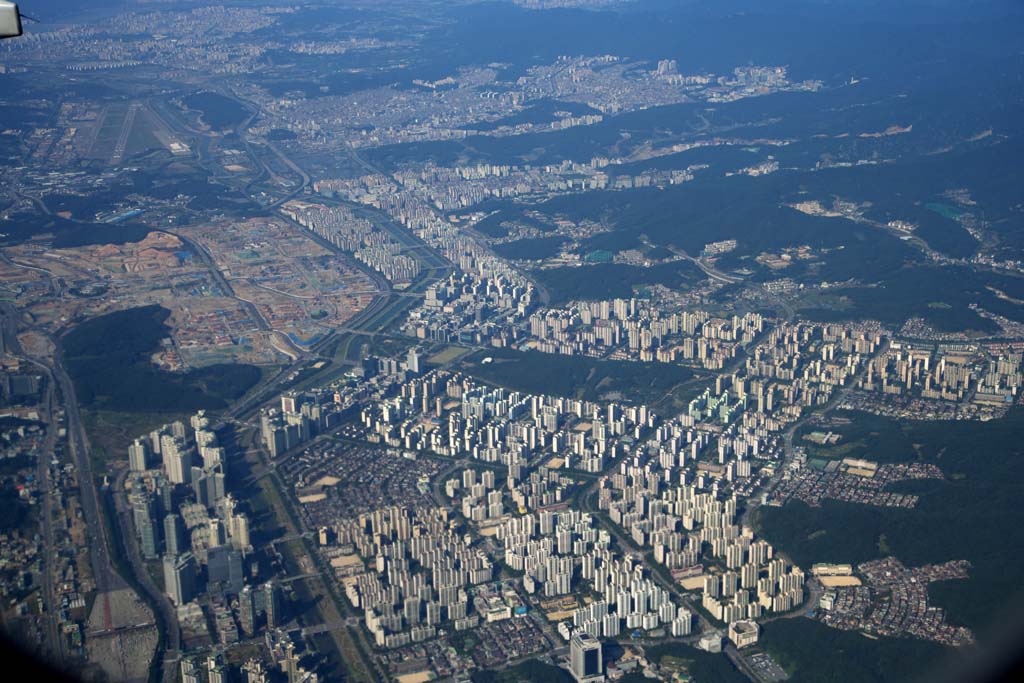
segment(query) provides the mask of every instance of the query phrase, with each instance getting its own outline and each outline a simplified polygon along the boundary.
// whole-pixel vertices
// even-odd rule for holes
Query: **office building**
[[[190,552],[177,557],[165,555],[163,561],[165,592],[176,606],[180,606],[191,601],[195,594],[195,560]]]
[[[208,508],[213,509],[226,496],[224,471],[222,463],[209,468],[192,467],[190,480],[197,500]]]
[[[722,634],[718,631],[710,631],[703,634],[699,640],[697,647],[700,649],[710,653],[720,653],[722,650]]]
[[[208,553],[208,589],[212,592],[220,592],[232,594],[238,594],[244,586],[242,564],[242,554],[228,544],[209,548]]]
[[[597,683],[604,680],[602,650],[601,641],[585,632],[576,632],[570,642],[570,652],[571,672],[578,683]]]
[[[730,623],[728,628],[729,638],[736,646],[739,649],[755,644],[758,640],[759,634],[759,628],[757,623],[752,620],[740,620]]]

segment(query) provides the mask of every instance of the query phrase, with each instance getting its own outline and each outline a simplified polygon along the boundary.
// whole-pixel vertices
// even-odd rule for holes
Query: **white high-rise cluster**
[[[483,551],[469,546],[465,537],[458,533],[446,510],[434,508],[412,511],[403,508],[393,507],[365,514],[337,525],[334,529],[339,543],[354,545],[362,557],[374,558],[372,570],[355,576],[346,583],[346,595],[357,609],[362,609],[366,625],[378,646],[392,648],[434,637],[442,620],[452,620],[457,629],[475,625],[479,617],[468,613],[469,601],[466,587],[490,581],[493,575],[493,563]]]
[[[611,548],[611,538],[607,531],[595,528],[591,515],[574,510],[546,511],[507,520],[498,530],[497,537],[504,543],[505,561],[513,570],[523,572],[523,587],[529,593],[540,593],[549,597],[569,594],[575,590],[574,580],[589,583],[593,591],[604,597],[574,612],[572,628],[595,637],[617,637],[623,629],[652,629],[667,625],[674,635],[688,635],[692,626],[692,613],[674,604],[669,593],[647,576],[643,564],[634,557],[619,558]],[[567,624],[559,627],[566,638],[572,631]]]

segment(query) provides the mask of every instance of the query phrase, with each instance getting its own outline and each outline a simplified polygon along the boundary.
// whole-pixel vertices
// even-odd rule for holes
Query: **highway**
[[[55,455],[59,428],[57,421],[57,409],[52,374],[42,366],[38,366],[45,370],[47,387],[40,417],[47,425],[46,437],[38,460],[37,475],[39,489],[42,494],[40,514],[44,541],[43,574],[43,603],[47,616],[48,638],[56,661],[65,661],[64,637],[60,632],[57,617],[59,606],[54,585],[55,565],[53,561],[57,551],[53,526],[53,516],[55,512],[53,484],[50,478],[51,468],[49,454]]]
[[[82,510],[88,530],[91,563],[98,590],[103,591],[125,588],[124,580],[116,572],[110,559],[106,525],[102,524],[102,517],[87,442],[73,385],[59,360],[49,362],[33,360],[33,363],[45,371],[53,387],[59,391],[65,412],[67,435],[67,450],[76,468]],[[59,359],[63,353],[59,339],[51,336],[50,340],[54,345],[54,358]]]
[[[694,264],[706,275],[711,279],[722,284],[734,284],[743,281],[743,278],[727,274],[720,271],[709,265],[701,259],[695,258],[684,250],[674,245],[669,244],[664,247],[677,256]],[[652,242],[645,236],[641,236],[641,242],[649,248],[654,249],[658,248],[662,246]]]
[[[90,561],[97,591],[102,592],[125,589],[134,590],[116,570],[110,554],[112,546],[100,499],[86,436],[73,384],[61,362],[63,355],[60,337],[38,327],[27,327],[47,337],[53,346],[53,358],[25,358],[43,372],[48,382],[43,405],[47,422],[49,426],[43,453],[55,454],[58,436],[58,427],[55,417],[59,406],[63,407],[66,432],[66,455],[75,466],[80,504],[86,527]],[[171,658],[177,657],[179,637],[173,608],[155,587],[140,560],[130,553],[126,559],[132,564],[134,582],[145,590],[148,604],[157,608],[154,614],[158,627],[165,635],[158,647],[157,656],[164,652]],[[38,467],[39,486],[45,495],[41,515],[47,558],[54,556],[57,550],[51,516],[54,512],[49,468],[50,458],[42,457]],[[48,613],[47,627],[51,648],[63,656],[63,636],[58,632],[56,620],[57,609],[52,563],[46,560],[43,591]],[[25,329],[15,309],[9,304],[1,304],[0,311],[3,320],[2,329],[7,348],[18,351],[15,333],[19,327]],[[175,667],[163,667],[164,683],[172,683],[177,673]],[[135,543],[134,534],[127,533],[123,539],[127,549]],[[111,520],[114,529],[116,520]]]
[[[54,360],[50,371],[55,378],[64,402],[69,453],[77,469],[81,504],[87,527],[91,561],[98,591],[108,591],[129,588],[126,582],[115,569],[110,557],[111,542],[107,535],[107,526],[104,522],[86,436],[72,382],[60,361],[64,354],[58,337],[51,337],[54,347]],[[172,659],[176,658],[180,645],[176,616],[167,600],[150,594],[155,588],[144,567],[129,553],[128,559],[132,566],[135,581],[144,587],[151,608],[155,607],[154,618],[163,637],[157,648],[157,655]],[[163,666],[163,683],[173,683],[178,673],[173,666]],[[123,540],[129,548],[134,541],[134,534],[126,533]]]
[[[18,313],[9,303],[1,303],[0,308],[0,347],[10,353],[26,360],[40,369],[44,373],[46,386],[40,406],[40,420],[46,424],[46,433],[38,459],[36,476],[41,498],[39,517],[44,544],[42,580],[42,597],[45,616],[46,640],[54,661],[64,661],[66,655],[64,638],[60,631],[57,615],[59,607],[54,584],[55,566],[53,560],[57,552],[53,526],[54,502],[53,484],[50,478],[51,470],[51,459],[55,457],[59,431],[55,383],[49,368],[25,355],[17,339]]]
[[[126,586],[122,577],[115,571],[109,555],[109,540],[107,536],[107,528],[103,521],[88,445],[73,384],[59,360],[63,353],[59,338],[51,335],[50,339],[54,346],[54,361],[40,363],[54,379],[60,394],[65,411],[68,453],[75,466],[82,508],[88,530],[88,537],[93,570],[98,590],[103,591],[122,589]]]
[[[46,402],[51,415],[55,412],[57,391],[64,403],[67,432],[67,454],[76,465],[80,485],[82,506],[89,535],[90,556],[99,591],[117,590],[129,585],[115,570],[110,551],[118,546],[108,538],[87,439],[71,379],[62,364],[63,351],[59,335],[48,334],[54,346],[53,361],[39,364],[51,379]],[[297,360],[247,394],[221,417],[225,421],[249,415],[267,400],[272,400],[314,356],[343,335],[375,335],[387,329],[405,310],[417,304],[422,295],[410,291],[398,292],[377,272],[361,266],[382,292],[368,307],[309,350],[295,347]],[[151,607],[163,636],[158,655],[163,657],[163,683],[173,683],[177,675],[175,663],[181,646],[174,608],[149,576],[134,533],[122,475],[115,481],[113,500],[117,518],[113,527],[122,529],[125,554],[134,581]],[[310,636],[344,628],[366,652],[370,647],[359,620],[337,595],[321,556],[306,543],[310,533],[302,514],[285,510],[289,519],[279,521],[292,530],[277,542],[299,540],[297,553],[321,571],[298,572],[284,580],[322,579],[323,590],[310,588],[311,592],[336,604],[343,619],[315,625],[307,624],[302,633]],[[383,213],[359,207],[425,266],[419,284],[427,283],[453,267],[449,261]],[[225,294],[240,300],[263,331],[270,331],[270,326],[252,303],[239,299],[209,253],[202,246],[179,233],[173,233],[196,255]],[[580,501],[615,538],[621,550],[643,556],[643,552],[618,526],[608,522],[596,507],[597,478],[584,488]],[[272,210],[308,189],[311,177],[271,143],[268,147],[302,182],[265,208]],[[693,599],[661,571],[650,571],[650,578],[685,605]],[[265,475],[286,503],[291,501],[289,490],[284,486],[267,457],[261,451],[258,456]],[[673,252],[697,265],[709,277],[721,283],[734,283],[740,279],[723,273],[675,248]],[[742,657],[730,645],[724,652],[739,670],[752,677]],[[440,483],[462,465],[456,462],[433,482],[435,497],[442,503]],[[44,591],[51,605],[54,599],[52,571],[48,571]],[[337,253],[337,249],[302,226],[281,218]],[[43,532],[49,549],[53,547],[53,532],[47,513]],[[785,434],[786,454],[791,454],[796,423]],[[40,465],[39,480],[45,491],[49,487],[47,466]],[[716,628],[700,611],[695,609],[702,630]],[[818,601],[812,597],[802,611],[771,618],[793,618]],[[352,157],[376,174],[380,171],[362,161],[353,149]],[[366,671],[373,671],[373,662],[364,661]],[[251,157],[270,172],[250,149]],[[235,131],[244,139],[244,124]],[[50,510],[51,500],[47,496],[44,511]],[[56,632],[56,622],[51,618],[50,631]],[[59,643],[59,633],[51,633],[51,639]],[[48,434],[49,445],[55,444],[55,436]],[[537,286],[544,300],[548,294]]]

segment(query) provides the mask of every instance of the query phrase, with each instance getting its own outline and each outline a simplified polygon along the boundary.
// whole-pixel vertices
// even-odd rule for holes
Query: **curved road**
[[[115,570],[109,554],[110,540],[107,536],[107,527],[103,520],[87,441],[72,381],[59,361],[64,353],[58,337],[50,337],[54,345],[54,361],[50,370],[56,381],[64,401],[69,452],[77,468],[81,503],[88,531],[90,556],[98,590],[102,592],[127,588],[127,583]],[[125,533],[124,540],[136,580],[142,587],[151,606],[163,639],[158,645],[157,656],[163,651],[166,659],[176,659],[180,646],[176,616],[169,602],[155,587],[136,552],[131,552],[134,534]],[[178,673],[174,666],[163,666],[163,683],[173,683]]]
[[[73,383],[61,362],[63,351],[60,338],[34,326],[35,331],[46,336],[53,343],[53,360],[28,358],[29,362],[41,369],[49,379],[44,406],[51,427],[47,435],[43,453],[54,453],[57,437],[55,415],[59,404],[64,407],[67,453],[76,470],[79,499],[86,527],[90,561],[97,591],[102,592],[126,589],[134,590],[116,570],[110,554],[112,545],[100,500],[86,436]],[[158,657],[163,651],[172,659],[177,657],[180,641],[173,607],[154,585],[140,559],[135,557],[137,553],[128,552],[135,580],[144,590],[147,603],[154,608],[154,618],[161,633],[165,634],[156,651]],[[42,513],[43,534],[48,556],[56,550],[52,521],[50,517],[52,499],[50,495],[49,458],[40,458],[38,471],[40,488],[45,494]],[[48,561],[44,577],[44,600],[51,615],[47,625],[51,642],[58,651],[63,652],[63,638],[55,627],[56,606],[52,572]],[[5,304],[0,308],[3,324],[1,331],[10,348],[16,348],[19,317],[11,305]],[[163,666],[163,683],[173,683],[177,674],[175,667]],[[136,538],[128,532],[123,539],[129,551]]]

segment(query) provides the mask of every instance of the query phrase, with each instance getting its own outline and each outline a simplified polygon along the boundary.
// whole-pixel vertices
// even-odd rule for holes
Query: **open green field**
[[[434,354],[427,359],[427,363],[435,365],[445,365],[454,361],[462,357],[470,352],[470,350],[462,347],[454,346],[449,346]]]

